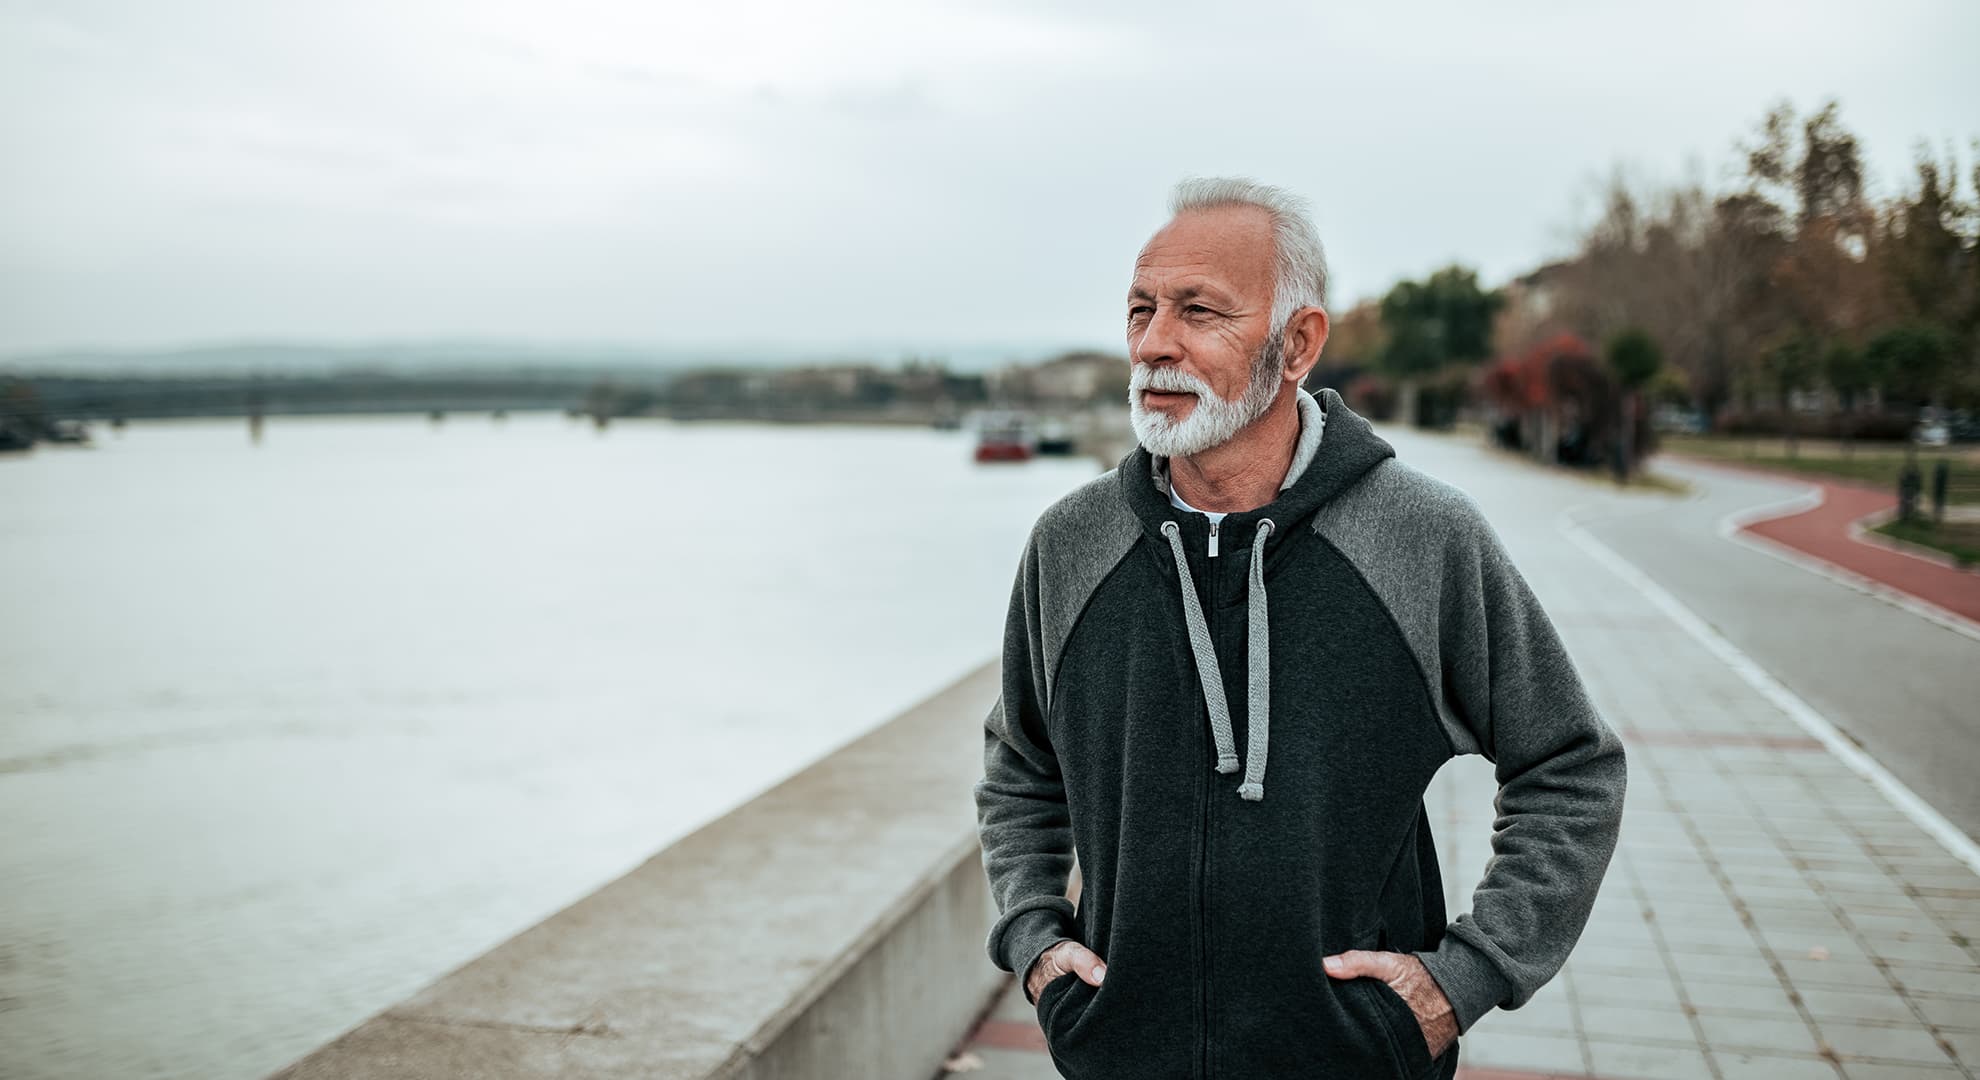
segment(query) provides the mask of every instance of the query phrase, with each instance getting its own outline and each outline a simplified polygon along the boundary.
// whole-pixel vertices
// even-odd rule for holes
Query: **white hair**
[[[1289,191],[1242,177],[1188,177],[1178,183],[1171,194],[1171,217],[1187,212],[1233,206],[1248,206],[1265,210],[1272,222],[1276,264],[1271,321],[1274,334],[1284,334],[1293,312],[1305,307],[1324,307],[1327,277],[1324,249],[1310,218],[1309,201]]]

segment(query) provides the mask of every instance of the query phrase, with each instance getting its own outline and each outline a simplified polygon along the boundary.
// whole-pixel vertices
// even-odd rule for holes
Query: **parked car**
[[[1709,430],[1709,420],[1703,410],[1667,403],[1658,407],[1652,414],[1651,423],[1656,431],[1698,434]]]

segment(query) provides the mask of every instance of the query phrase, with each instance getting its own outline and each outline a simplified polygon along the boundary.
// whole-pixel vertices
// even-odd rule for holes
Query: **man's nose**
[[[1133,361],[1145,363],[1170,362],[1179,359],[1179,343],[1175,332],[1176,326],[1174,317],[1162,308],[1158,308],[1138,333],[1130,332],[1130,356]]]

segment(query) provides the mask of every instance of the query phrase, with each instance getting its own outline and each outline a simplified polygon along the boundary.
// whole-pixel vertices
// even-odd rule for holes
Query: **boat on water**
[[[1028,461],[1034,456],[1034,440],[1028,418],[1022,412],[1006,411],[979,413],[976,424],[977,439],[974,451],[974,460],[980,463]]]

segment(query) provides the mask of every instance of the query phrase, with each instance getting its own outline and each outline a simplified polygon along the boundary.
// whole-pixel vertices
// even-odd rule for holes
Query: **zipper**
[[[1210,992],[1213,981],[1209,943],[1210,923],[1206,885],[1210,876],[1210,850],[1213,833],[1211,815],[1212,803],[1217,787],[1210,778],[1214,773],[1214,760],[1207,761],[1208,769],[1199,769],[1200,789],[1203,793],[1201,804],[1201,844],[1199,856],[1197,901],[1201,1016],[1200,1032],[1202,1041],[1200,1049],[1202,1077],[1207,1080],[1212,1077],[1210,1057]],[[1204,576],[1208,582],[1208,630],[1211,641],[1215,643],[1218,589],[1218,573],[1207,566]],[[1199,726],[1208,759],[1215,754],[1208,737],[1208,715],[1206,706],[1204,723]],[[1210,536],[1210,554],[1214,557],[1216,548],[1217,522],[1212,521]],[[1212,674],[1221,681],[1222,673],[1220,668]]]

